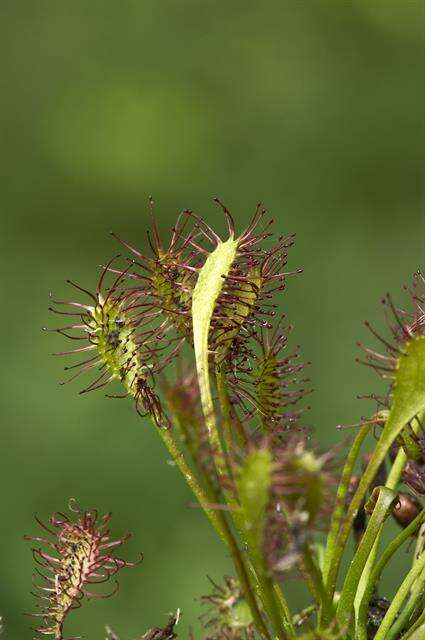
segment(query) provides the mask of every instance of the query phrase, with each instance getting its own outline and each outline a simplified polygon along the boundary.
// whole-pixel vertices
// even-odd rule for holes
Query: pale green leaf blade
[[[215,249],[208,257],[199,274],[192,298],[192,314],[194,345],[201,399],[204,413],[208,427],[213,410],[213,406],[208,373],[209,333],[215,305],[225,283],[225,278],[228,274],[237,254],[238,240],[231,237],[225,242],[220,242]]]
[[[238,482],[238,492],[247,536],[258,550],[262,548],[262,536],[264,525],[267,506],[269,502],[272,467],[272,460],[270,452],[266,449],[260,449],[249,454],[244,463],[239,475]]]

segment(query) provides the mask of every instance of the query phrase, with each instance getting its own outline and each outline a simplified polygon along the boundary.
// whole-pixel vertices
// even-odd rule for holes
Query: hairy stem
[[[325,588],[322,575],[313,558],[310,547],[306,545],[303,552],[303,558],[302,565],[307,585],[313,597],[321,611],[323,611],[324,617],[331,619],[333,610],[332,604]]]

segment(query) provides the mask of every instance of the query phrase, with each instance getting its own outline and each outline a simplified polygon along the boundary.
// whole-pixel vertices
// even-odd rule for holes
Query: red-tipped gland
[[[129,539],[129,534],[112,541],[107,527],[111,517],[110,513],[99,518],[97,511],[81,511],[75,507],[75,502],[70,500],[70,508],[73,513],[70,517],[61,513],[54,513],[50,519],[49,527],[37,520],[44,530],[49,534],[49,538],[37,537],[27,537],[27,539],[48,547],[46,552],[40,546],[33,549],[34,559],[43,571],[36,569],[37,574],[34,579],[35,595],[42,601],[40,613],[28,615],[39,618],[42,622],[34,631],[42,635],[51,635],[57,640],[64,640],[64,624],[67,617],[72,610],[80,607],[83,598],[104,598],[114,594],[119,586],[116,582],[111,593],[105,595],[92,590],[90,586],[107,582],[123,568],[134,566],[140,562],[131,563],[116,557],[115,551]],[[39,575],[44,584],[38,584]]]
[[[271,334],[266,328],[253,338],[252,343],[258,347],[253,355],[245,360],[238,360],[237,365],[228,377],[231,390],[233,403],[239,409],[240,419],[249,421],[253,416],[257,416],[263,430],[269,433],[284,435],[287,431],[297,429],[300,411],[294,407],[311,391],[303,386],[308,383],[308,379],[300,379],[300,374],[306,365],[299,361],[299,354],[297,348],[291,352],[287,353],[288,345],[288,335],[291,327],[282,327],[282,317]]]
[[[55,303],[69,305],[77,311],[70,313],[78,317],[78,321],[56,331],[74,341],[81,341],[87,345],[68,351],[59,353],[54,355],[74,355],[87,354],[89,357],[64,369],[73,373],[65,382],[70,382],[87,372],[94,372],[94,378],[80,393],[86,393],[106,386],[115,381],[121,382],[126,392],[125,396],[112,395],[108,397],[134,397],[138,414],[151,416],[157,426],[169,426],[169,421],[162,409],[160,401],[154,390],[155,384],[155,374],[159,373],[174,357],[180,348],[181,342],[165,335],[165,328],[162,324],[151,325],[155,318],[151,317],[141,319],[139,311],[143,304],[138,297],[137,301],[121,288],[127,274],[125,270],[118,272],[109,288],[104,286],[105,278],[111,270],[112,260],[102,270],[95,295],[72,283],[77,288],[90,297],[90,304],[68,301]],[[51,309],[57,314],[69,313]]]
[[[228,272],[223,277],[223,285],[217,298],[211,320],[209,340],[210,351],[214,367],[221,370],[230,371],[253,355],[249,340],[262,328],[272,329],[272,320],[276,314],[276,306],[272,300],[274,293],[284,289],[286,277],[293,274],[286,271],[287,251],[294,241],[294,235],[287,238],[280,237],[274,246],[268,247],[262,244],[273,235],[269,230],[274,220],[269,220],[263,226],[262,222],[267,212],[259,205],[248,228],[235,240],[236,246],[235,257]],[[207,258],[222,242],[219,236],[201,219],[191,213],[195,221],[200,237],[190,242],[196,251]],[[220,205],[227,220],[230,239],[235,237],[235,227],[233,219],[225,205],[217,197],[215,201]]]
[[[410,288],[404,287],[410,297],[410,310],[405,310],[395,306],[389,293],[382,301],[385,308],[390,335],[389,339],[382,336],[368,322],[364,322],[368,329],[381,344],[383,348],[383,353],[366,347],[359,343],[366,355],[365,361],[357,360],[361,363],[371,367],[383,378],[392,379],[396,368],[398,359],[405,351],[407,344],[417,337],[425,335],[425,280],[419,271],[413,276],[413,283]]]
[[[148,232],[148,238],[151,251],[151,255],[146,255],[133,246],[114,235],[133,255],[135,268],[130,277],[130,284],[127,289],[127,296],[135,307],[139,306],[139,319],[142,323],[145,318],[158,318],[164,322],[164,331],[172,329],[176,332],[178,337],[186,339],[192,343],[192,330],[190,312],[196,269],[199,265],[200,261],[199,251],[194,249],[193,244],[198,234],[197,229],[188,229],[188,224],[191,219],[191,212],[186,210],[181,213],[172,229],[171,237],[167,249],[164,249],[151,207],[151,216],[153,228],[153,238]]]

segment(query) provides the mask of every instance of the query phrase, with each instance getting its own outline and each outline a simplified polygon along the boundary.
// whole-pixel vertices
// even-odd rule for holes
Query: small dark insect
[[[380,597],[375,595],[372,598],[369,605],[367,626],[368,636],[369,639],[373,639],[390,605],[390,601],[384,597]]]
[[[117,327],[121,328],[125,326],[125,320],[122,318],[117,317],[115,320],[115,325],[116,323]]]
[[[147,381],[146,378],[138,377],[136,384],[136,391],[135,396],[136,410],[141,417],[144,417],[149,414],[154,420],[158,427],[170,426],[169,419],[163,411],[159,398]]]
[[[120,338],[120,334],[119,330],[113,330],[108,334],[107,338],[110,345],[115,348],[118,347],[121,341]]]
[[[179,270],[175,267],[173,267],[168,270],[168,276],[169,276],[171,280],[177,280],[180,274],[179,275]]]

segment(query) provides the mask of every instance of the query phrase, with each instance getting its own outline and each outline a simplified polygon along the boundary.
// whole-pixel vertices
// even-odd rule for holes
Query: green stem
[[[221,369],[216,371],[216,379],[218,395],[223,419],[223,430],[224,440],[228,451],[233,450],[233,440],[231,418],[230,398],[229,397],[227,388],[225,375]]]
[[[390,630],[394,637],[398,637],[403,629],[408,625],[409,621],[412,622],[417,615],[418,609],[423,610],[423,601],[425,577],[424,571],[412,587],[411,592],[408,602]],[[424,541],[425,527],[423,523],[417,535],[417,540],[414,554],[413,567],[417,558],[419,558],[424,549]],[[423,509],[422,516],[425,511]]]
[[[218,396],[223,420],[223,426],[222,430],[225,449],[223,452],[226,462],[227,472],[230,478],[233,478],[232,466],[230,462],[230,453],[233,449],[233,440],[231,412],[230,400],[226,383],[226,379],[222,370],[216,370],[216,380]],[[232,497],[228,496],[231,501]]]
[[[419,617],[409,630],[402,636],[400,640],[414,640],[414,635],[416,640],[420,640],[420,636],[415,637],[415,631],[419,630],[421,633],[425,632],[425,608]]]
[[[364,568],[359,582],[355,597],[354,604],[355,623],[356,627],[358,623],[359,607],[366,589],[369,582],[371,572],[375,563],[380,543],[380,533],[379,531]]]
[[[417,584],[413,585],[410,596],[403,610],[392,626],[389,635],[389,640],[391,640],[399,638],[402,631],[414,617],[414,612],[421,604],[422,597],[424,590],[425,577],[424,573],[419,578]]]
[[[369,520],[368,525],[351,563],[345,579],[337,609],[336,617],[341,628],[347,628],[351,621],[353,612],[353,606],[358,587],[359,581],[375,541],[376,536],[396,498],[396,494],[388,488],[381,487],[374,490],[373,498],[377,495],[378,497],[371,516]]]
[[[425,567],[425,552],[423,552],[421,556],[411,569],[407,575],[398,591],[394,597],[390,606],[375,636],[375,640],[392,640],[394,637],[391,632],[391,628],[395,619],[401,608],[414,583],[424,571]]]
[[[244,594],[244,596],[249,606],[257,630],[262,633],[267,640],[272,640],[270,633],[265,624],[258,606],[251,584],[248,572],[239,549],[231,533],[229,539],[230,547],[230,551]]]
[[[407,461],[407,457],[403,449],[400,448],[397,455],[387,479],[386,486],[391,489],[396,490],[402,474],[405,465]]]
[[[185,458],[183,453],[177,445],[170,430],[168,429],[156,428],[162,440],[193,493],[213,526],[223,541],[227,542],[223,532],[218,512],[211,508],[211,501],[209,501],[207,496],[195,477]]]
[[[418,534],[414,552],[412,564],[413,567],[413,565],[417,559],[425,549],[425,524],[423,524]]]
[[[314,560],[310,549],[308,545],[305,545],[303,553],[303,562],[302,562],[307,584],[312,595],[321,611],[323,611],[324,618],[331,618],[333,611],[332,604],[327,593],[323,580],[322,575]]]
[[[257,541],[249,534],[244,525],[243,519],[237,517],[237,511],[233,512],[235,524],[242,538],[246,540],[250,549],[249,556],[253,566],[259,589],[258,593],[262,601],[265,610],[268,614],[278,638],[295,637],[288,605],[278,585],[274,583],[264,566],[264,559],[260,548],[258,549]],[[218,396],[224,423],[224,438],[228,451],[232,450],[233,444],[231,409],[226,377],[220,369],[216,374]]]
[[[363,599],[363,595],[367,587],[372,570],[375,563],[380,541],[382,534],[383,528],[382,525],[380,529],[377,533],[374,544],[360,579],[354,604],[356,616],[356,623],[357,625],[358,614],[360,603]],[[406,457],[403,450],[401,448],[398,453],[386,482],[385,486],[391,490],[396,491],[401,475],[401,474],[406,462]]]
[[[279,604],[285,630],[289,638],[291,639],[296,637],[295,628],[293,622],[291,613],[287,602],[278,583],[275,581],[273,581],[273,587],[276,598]]]
[[[249,570],[246,566],[242,555],[228,523],[223,514],[220,514],[223,519],[223,528],[229,550],[233,561],[243,590],[244,596],[249,606],[257,630],[261,632],[267,640],[271,640],[271,636],[265,624],[258,605],[253,588]]]
[[[264,607],[268,614],[277,638],[281,640],[286,640],[288,637],[287,631],[289,630],[289,637],[293,638],[295,636],[291,621],[281,615],[282,612],[280,604],[276,598],[275,588],[272,579],[260,570],[256,573],[261,590],[260,594]],[[285,611],[288,609],[286,604]],[[257,567],[255,563],[253,567]]]
[[[323,572],[324,581],[330,598],[331,600],[335,591],[338,570],[338,566],[335,566],[335,559],[344,548],[338,547],[338,536],[344,516],[346,512],[346,506],[345,502],[349,484],[360,449],[364,441],[370,430],[370,424],[366,424],[361,427],[349,451],[338,488],[336,502],[332,517],[329,534],[327,540]],[[330,621],[321,610],[321,622],[326,626]],[[339,541],[339,546],[343,543]]]
[[[211,501],[197,481],[192,471],[186,461],[183,454],[178,447],[170,431],[163,429],[157,429],[163,441],[189,486],[212,524],[222,540],[228,548],[235,566],[244,594],[246,600],[249,606],[255,623],[257,627],[265,636],[268,640],[272,640],[263,620],[254,594],[252,590],[250,579],[244,561],[224,514],[219,511],[214,511],[211,507]],[[216,501],[216,495],[213,499]]]
[[[354,519],[362,503],[367,491],[392,444],[410,418],[402,419],[395,410],[393,418],[391,414],[390,415],[379,439],[367,468],[363,474],[357,490],[352,499],[336,539],[327,581],[329,596],[333,597],[335,590],[337,578],[343,554]],[[403,467],[401,462],[402,456],[400,452],[399,462],[395,466],[395,470],[391,472],[389,479],[390,487],[394,486],[395,481],[401,472]]]
[[[242,444],[246,444],[246,435],[243,429],[242,425],[238,419],[232,420],[231,407],[231,403],[229,395],[226,377],[222,367],[218,367],[216,373],[217,388],[220,405],[223,416],[223,429],[226,445],[230,451],[233,444],[233,428],[234,426],[239,440]]]
[[[299,627],[303,625],[317,610],[316,604],[312,604],[302,610],[298,613],[293,616],[292,621],[295,626]]]
[[[214,405],[211,390],[208,356],[208,341],[210,324],[215,302],[218,297],[224,282],[223,277],[228,272],[236,254],[237,242],[231,237],[227,243],[220,243],[210,256],[199,274],[192,301],[192,313],[195,355],[201,403],[206,427],[214,461],[218,476],[222,478],[227,476],[224,453],[215,415]],[[259,611],[245,564],[236,543],[224,517],[226,523],[225,534],[228,538],[228,542],[241,582],[245,595],[258,629],[268,638],[271,638]],[[233,504],[231,497],[226,496],[231,507]]]
[[[371,552],[360,580],[355,600],[356,620],[357,625],[358,610],[368,583],[373,566],[375,562],[378,549],[383,529],[381,527],[376,536],[374,547]],[[385,486],[391,490],[396,491],[404,468],[407,461],[407,456],[404,450],[400,447],[387,479]],[[414,419],[412,428],[414,433],[417,433],[421,428],[421,422]]]
[[[287,604],[282,593],[279,601],[276,597],[275,586],[264,565],[264,559],[260,548],[258,548],[257,540],[248,531],[244,530],[243,535],[247,541],[249,550],[249,556],[253,566],[260,588],[259,594],[261,598],[264,608],[268,615],[272,624],[277,638],[284,640],[288,637],[292,638],[296,636],[290,618],[282,617],[282,610],[281,603],[284,602],[284,612],[289,611]]]
[[[411,536],[415,534],[425,517],[425,510],[424,508],[406,529],[399,533],[397,537],[390,543],[373,569],[371,573],[359,607],[358,616],[358,640],[367,640],[368,636],[367,631],[367,616],[369,603],[373,594],[375,586],[378,582],[384,569],[392,557],[397,551]]]

